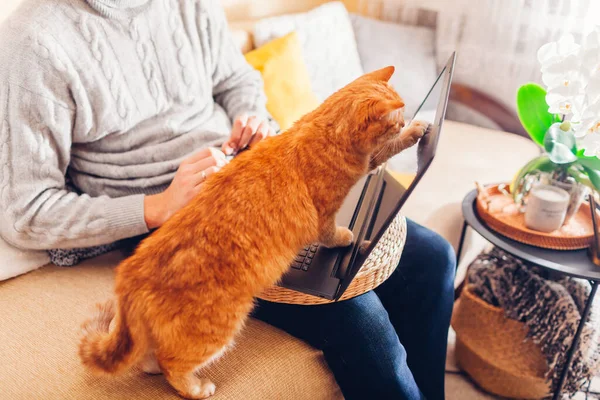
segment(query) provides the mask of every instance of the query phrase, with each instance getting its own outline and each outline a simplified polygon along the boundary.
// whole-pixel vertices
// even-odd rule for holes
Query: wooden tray
[[[499,185],[492,185],[484,188],[477,196],[476,209],[479,216],[491,229],[502,235],[519,242],[539,247],[557,250],[575,250],[587,248],[592,244],[594,236],[589,204],[584,202],[576,214],[564,225],[559,230],[549,233],[540,232],[529,229],[525,226],[524,214],[519,212],[518,207],[514,202],[512,198],[504,194],[498,189]]]

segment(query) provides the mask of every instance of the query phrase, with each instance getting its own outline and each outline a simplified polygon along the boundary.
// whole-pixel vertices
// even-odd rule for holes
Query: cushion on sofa
[[[360,62],[352,27],[347,10],[341,2],[330,2],[306,13],[267,18],[257,22],[254,28],[254,36],[255,46],[259,47],[276,38],[281,37],[293,31],[297,32],[303,49],[303,53],[311,80],[312,89],[321,101],[343,86],[360,76],[363,72]]]
[[[428,28],[402,25],[386,22],[354,14],[350,14],[357,46],[363,70],[369,72],[390,65],[396,66],[396,70],[390,81],[392,85],[404,99],[406,106],[406,116],[412,116],[437,78],[435,54],[435,31]]]
[[[49,254],[45,251],[19,249],[11,245],[0,237],[0,281],[14,277],[34,270],[50,262]]]
[[[248,63],[261,72],[264,83],[264,89],[267,99],[266,107],[271,115],[277,122],[283,131],[287,129],[298,119],[318,106],[320,102],[312,91],[308,71],[302,55],[302,51],[296,31],[274,40],[244,55]]]
[[[40,399],[53,400],[84,399],[88,400],[165,399],[180,399],[162,376],[149,376],[135,369],[116,379],[91,376],[81,365],[76,354],[81,323],[91,315],[94,304],[108,299],[112,292],[114,275],[113,268],[123,258],[117,251],[84,262],[72,268],[49,266],[25,275],[0,283],[0,370],[0,399]],[[234,347],[204,372],[217,384],[216,399],[313,399],[318,400],[341,399],[340,391],[320,352],[279,330],[259,321],[250,320]]]

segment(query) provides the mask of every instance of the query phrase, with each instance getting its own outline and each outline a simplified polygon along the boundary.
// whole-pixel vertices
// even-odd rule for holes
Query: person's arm
[[[203,2],[202,7],[202,18],[206,18],[206,24],[199,24],[206,27],[199,34],[207,39],[213,85],[213,94],[215,101],[224,108],[232,122],[232,131],[229,139],[222,146],[222,150],[228,155],[242,150],[247,146],[251,146],[265,138],[280,133],[280,128],[278,124],[267,111],[263,83],[260,73],[250,66],[233,39],[229,29],[223,9],[217,2]]]
[[[266,97],[264,93],[263,83],[260,73],[251,67],[247,62],[232,37],[222,8],[218,2],[202,2],[206,14],[207,24],[204,32],[200,32],[201,35],[207,35],[211,62],[213,86],[213,95],[215,99],[226,111],[232,121],[243,115],[253,115],[263,119],[270,118],[266,108]]]
[[[104,244],[148,232],[144,216],[144,195],[136,195],[118,198],[110,198],[106,196],[94,197],[76,194],[65,189],[65,174],[70,161],[71,138],[75,111],[67,103],[43,93],[34,93],[19,86],[5,81],[0,88],[0,164],[2,171],[0,175],[0,235],[8,242],[19,248],[40,249],[86,247]]]
[[[0,111],[0,235],[16,247],[32,249],[76,248],[96,246],[139,235],[160,226],[175,213],[186,205],[199,191],[204,180],[227,163],[224,154],[217,150],[205,148],[191,155],[181,163],[171,184],[164,192],[149,196],[137,195],[115,198],[81,195],[65,190],[65,173],[70,161],[71,138],[75,111],[64,104],[8,84],[5,89],[0,89],[0,102],[5,105]]]
[[[0,38],[0,236],[18,248],[41,249],[86,247],[110,243],[114,241],[148,232],[144,216],[144,195],[137,195],[115,198],[80,195],[65,189],[65,175],[71,159],[72,138],[74,134],[83,137],[94,128],[91,102],[81,88],[80,77],[60,47],[46,42],[52,39],[47,36],[16,42],[6,35]],[[49,55],[47,48],[54,49]]]

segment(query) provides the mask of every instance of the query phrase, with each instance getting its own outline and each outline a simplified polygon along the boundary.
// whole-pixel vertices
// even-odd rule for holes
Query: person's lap
[[[302,306],[281,304],[259,301],[253,316],[304,340],[316,348],[321,349],[343,392],[346,399],[361,398],[384,398],[417,399],[425,397],[432,399],[444,399],[444,375],[447,335],[453,300],[453,280],[455,269],[455,257],[453,249],[442,237],[408,220],[408,234],[401,260],[397,269],[387,281],[373,291],[346,301],[316,306]]]

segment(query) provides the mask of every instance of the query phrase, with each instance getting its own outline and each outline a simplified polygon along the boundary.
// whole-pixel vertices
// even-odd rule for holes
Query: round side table
[[[539,248],[518,242],[501,235],[489,229],[479,217],[476,210],[476,204],[477,190],[473,190],[467,194],[462,203],[462,210],[464,221],[456,259],[460,260],[463,245],[467,228],[471,228],[495,246],[525,261],[561,274],[588,280],[592,287],[590,294],[573,341],[568,351],[566,361],[560,376],[559,383],[553,395],[553,400],[559,400],[561,392],[576,349],[585,323],[588,319],[592,304],[597,291],[600,280],[600,267],[596,266],[589,258],[586,250],[562,251]]]

